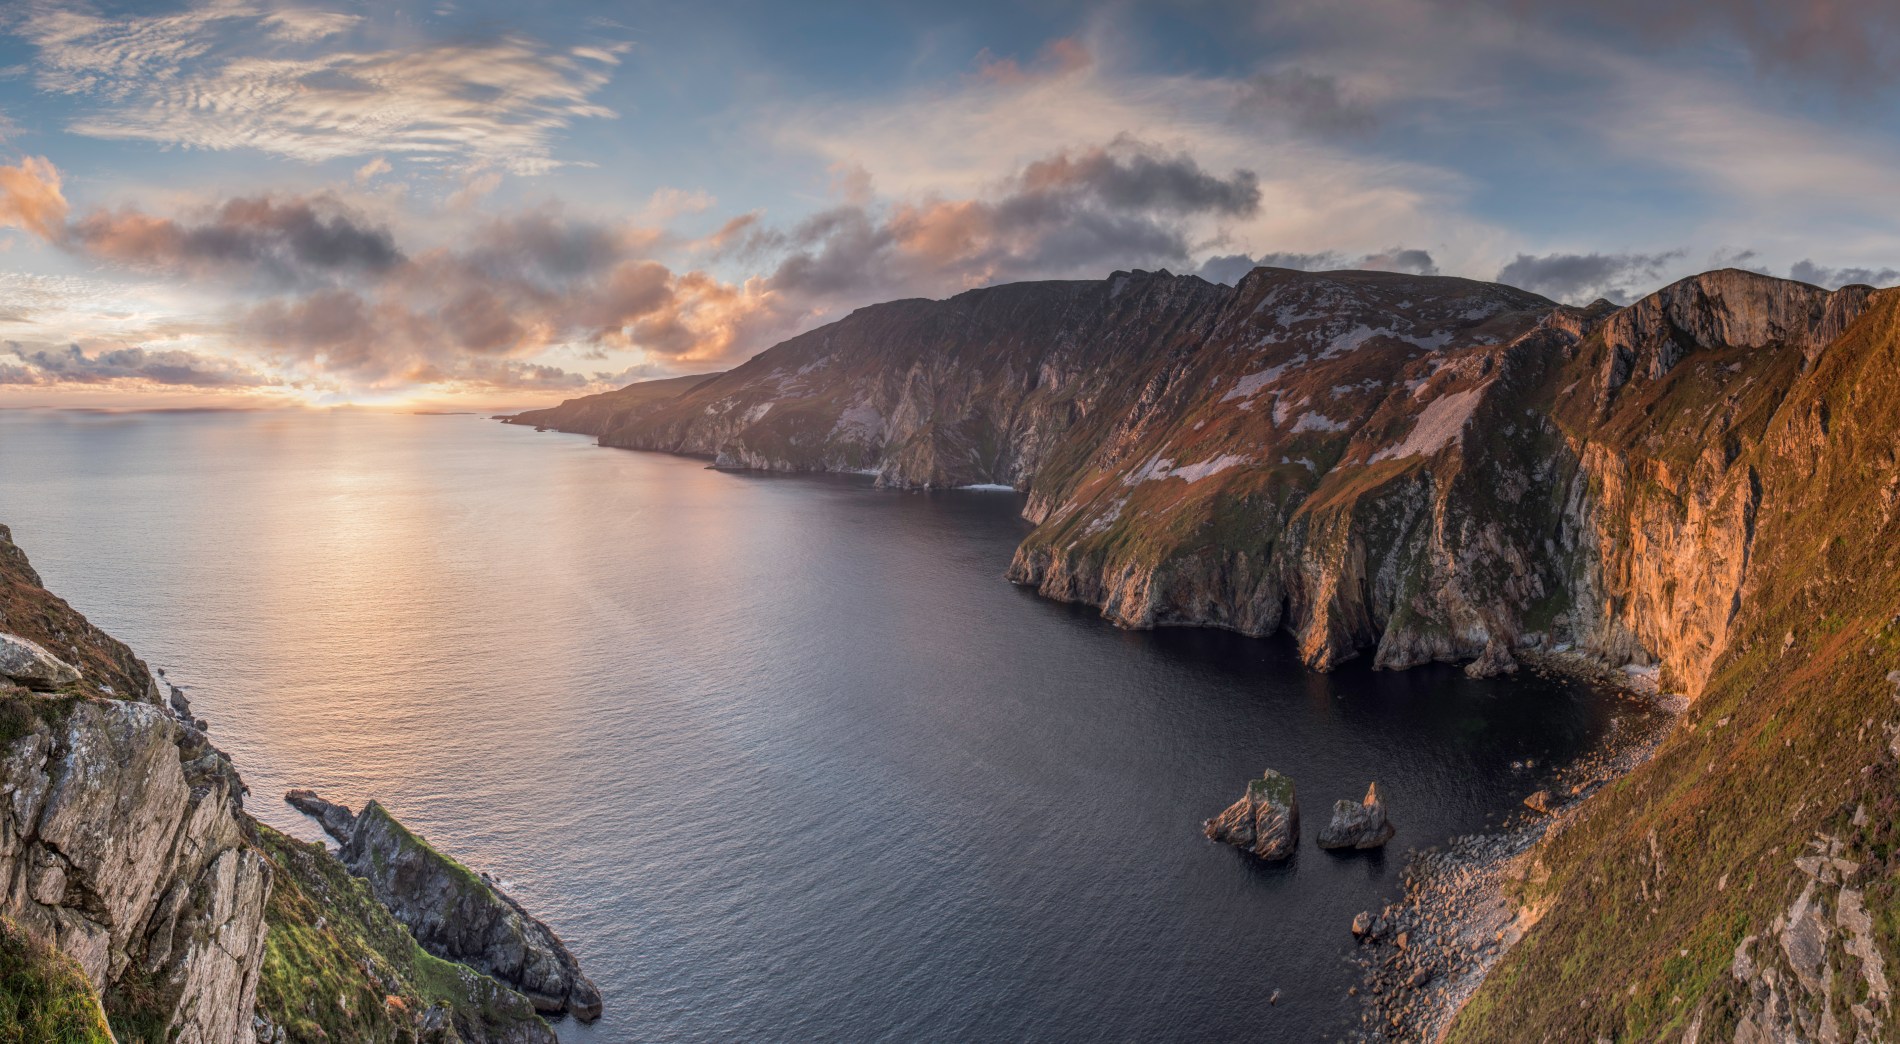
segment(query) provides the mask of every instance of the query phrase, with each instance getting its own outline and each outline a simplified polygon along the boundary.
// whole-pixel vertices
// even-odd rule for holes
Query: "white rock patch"
[[[1483,385],[1442,396],[1425,407],[1416,419],[1413,430],[1402,443],[1383,449],[1372,455],[1369,462],[1434,454],[1458,441],[1481,397]]]

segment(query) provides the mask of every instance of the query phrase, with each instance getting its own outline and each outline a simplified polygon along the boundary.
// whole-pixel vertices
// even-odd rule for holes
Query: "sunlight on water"
[[[250,810],[307,838],[317,830],[278,801],[285,788],[309,785],[354,805],[374,795],[445,849],[492,873],[569,941],[606,995],[607,1016],[595,1027],[561,1026],[565,1040],[717,1040],[1322,1037],[1343,1025],[1350,916],[1396,893],[1404,849],[1479,828],[1535,787],[1510,761],[1561,757],[1594,741],[1617,708],[1596,694],[1546,683],[1472,683],[1452,669],[1302,671],[1283,643],[1194,630],[1132,635],[1009,586],[1000,575],[1025,528],[1007,494],[891,494],[861,480],[721,474],[691,460],[616,451],[475,418],[354,413],[117,415],[0,411],[0,513],[51,586],[184,685],[251,787]],[[1269,765],[1294,777],[1306,808],[1308,844],[1290,864],[1268,868],[1201,838],[1197,826]],[[1377,777],[1401,831],[1390,854],[1339,857],[1311,848],[1310,837],[1333,798],[1359,796]]]

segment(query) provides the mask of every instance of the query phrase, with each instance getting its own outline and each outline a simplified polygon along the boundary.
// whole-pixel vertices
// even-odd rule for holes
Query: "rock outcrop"
[[[30,661],[30,680],[43,691],[31,696],[0,694],[8,733],[0,749],[0,911],[29,936],[51,943],[74,961],[114,1014],[160,1028],[174,1041],[227,1043],[247,1031],[264,953],[265,911],[272,875],[265,859],[247,845],[241,783],[224,755],[155,702],[156,685],[142,662],[44,589],[5,528],[0,526],[0,626],[26,639],[7,646]],[[64,653],[50,669],[51,649]],[[137,696],[138,700],[103,698],[110,694]]]
[[[1216,817],[1203,823],[1204,832],[1208,838],[1235,846],[1269,861],[1286,859],[1296,851],[1299,837],[1299,809],[1294,783],[1287,777],[1269,768],[1261,778],[1250,783],[1245,794]]]
[[[33,690],[50,691],[79,681],[81,675],[77,669],[59,659],[32,641],[15,635],[0,633],[0,679],[6,679]]]
[[[571,1014],[585,1022],[599,1018],[603,1006],[600,994],[561,939],[493,883],[431,847],[372,800],[356,815],[307,791],[292,791],[285,799],[320,822],[340,845],[339,857],[351,873],[366,880],[377,899],[414,933],[416,940],[433,955],[470,966],[520,991],[542,1012],[552,1015]]]
[[[1362,850],[1380,848],[1395,834],[1395,827],[1389,822],[1386,809],[1377,789],[1377,784],[1372,783],[1361,803],[1343,799],[1335,803],[1330,820],[1318,835],[1317,842],[1322,849],[1339,849],[1348,848]]]

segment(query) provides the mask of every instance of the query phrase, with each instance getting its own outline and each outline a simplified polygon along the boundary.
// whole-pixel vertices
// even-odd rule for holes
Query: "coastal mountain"
[[[1732,269],[1691,277],[1626,306],[1565,307],[1510,287],[1440,277],[1257,269],[1231,288],[1162,273],[1118,273],[1104,281],[1021,284],[865,308],[614,421],[585,398],[516,421],[595,435],[605,445],[707,455],[725,467],[866,472],[899,489],[1005,483],[1024,493],[1032,523],[1008,575],[1056,599],[1092,604],[1121,626],[1212,625],[1260,635],[1289,630],[1308,664],[1323,669],[1368,652],[1380,668],[1462,660],[1474,674],[1508,673],[1530,653],[1566,654],[1653,675],[1690,708],[1650,762],[1599,791],[1532,853],[1514,896],[1524,937],[1479,988],[1419,985],[1470,999],[1449,1032],[1457,1040],[1888,1040],[1900,1033],[1888,976],[1900,954],[1894,926],[1900,672],[1900,587],[1891,549],[1900,542],[1900,295],[1855,285],[1834,291]]]

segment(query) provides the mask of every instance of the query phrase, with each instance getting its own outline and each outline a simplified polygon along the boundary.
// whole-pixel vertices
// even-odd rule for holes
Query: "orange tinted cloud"
[[[62,239],[69,206],[62,193],[60,174],[51,162],[43,157],[25,157],[18,166],[0,166],[0,227],[21,228],[51,243]]]

